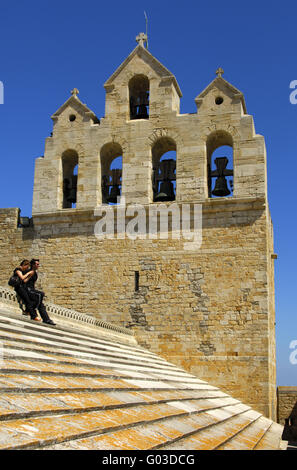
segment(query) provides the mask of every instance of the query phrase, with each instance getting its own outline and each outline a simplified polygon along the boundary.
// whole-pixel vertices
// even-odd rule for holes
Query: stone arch
[[[156,139],[151,147],[152,171],[153,201],[171,201],[176,199],[176,173],[177,151],[177,146],[175,140],[171,137],[164,135]],[[167,153],[169,158],[162,159]]]
[[[140,70],[136,71],[133,67],[133,69],[125,70],[125,74],[124,79],[125,83],[129,82],[135,75],[145,75],[149,80],[150,82],[155,76],[155,75],[153,71],[150,67],[145,67],[145,70],[143,66],[141,72]]]
[[[121,197],[122,183],[122,176],[123,154],[123,150],[121,145],[118,142],[112,141],[107,143],[102,146],[100,152],[101,174],[102,202],[103,203],[108,203],[112,204],[117,203],[117,197]],[[118,158],[117,166],[112,168],[112,164]]]
[[[223,131],[231,135],[233,139],[234,142],[240,140],[240,134],[237,128],[230,124],[218,123],[212,121],[209,126],[206,127],[204,131],[204,138],[206,141],[210,133],[216,132]]]
[[[143,74],[135,74],[128,82],[129,95],[130,117],[131,120],[138,119],[149,119],[149,105],[150,83],[149,78]]]
[[[234,165],[234,132],[232,136],[231,132],[221,129],[216,129],[209,133],[206,139],[206,158],[207,170],[208,192],[208,197],[225,197],[233,194],[233,179],[234,175],[233,171]],[[215,188],[213,184],[215,180]]]
[[[172,138],[175,142],[177,147],[182,147],[183,143],[181,136],[175,131],[174,130],[170,130],[166,128],[156,128],[148,137],[148,144],[151,148],[160,138],[165,137]]]
[[[110,140],[106,143],[109,144],[117,144],[121,147],[123,154],[126,154],[128,149],[128,144],[127,140],[123,137],[121,135],[111,134],[110,136]],[[100,148],[102,149],[104,146]],[[105,143],[104,145],[106,145]]]

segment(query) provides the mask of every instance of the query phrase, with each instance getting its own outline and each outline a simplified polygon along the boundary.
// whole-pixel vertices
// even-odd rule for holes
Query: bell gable
[[[219,68],[216,72],[217,77],[197,96],[195,100],[199,114],[205,113],[207,114],[211,112],[238,112],[241,114],[247,114],[245,101],[242,93],[236,88],[221,76],[224,72],[222,68]]]

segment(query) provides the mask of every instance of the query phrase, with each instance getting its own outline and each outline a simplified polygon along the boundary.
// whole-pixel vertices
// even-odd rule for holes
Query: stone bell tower
[[[53,114],[53,133],[46,140],[44,157],[36,159],[33,206],[34,233],[25,242],[42,256],[48,296],[55,302],[134,329],[139,341],[155,352],[244,401],[268,416],[275,418],[275,398],[274,270],[273,233],[267,198],[266,155],[264,137],[256,133],[252,115],[248,114],[243,94],[226,80],[223,70],[219,68],[210,84],[196,97],[197,113],[180,114],[181,90],[174,75],[147,50],[143,35],[138,35],[136,47],[105,83],[106,98],[105,115],[101,120],[79,99],[77,89],[72,90],[70,98]],[[138,203],[146,214],[160,202],[167,207],[174,202],[181,211],[183,204],[201,205],[202,211],[202,245],[185,248],[184,239],[143,237],[132,240],[126,237],[99,239],[94,235],[94,226],[98,219],[96,211],[113,206],[116,212],[118,197],[124,197],[127,206]]]

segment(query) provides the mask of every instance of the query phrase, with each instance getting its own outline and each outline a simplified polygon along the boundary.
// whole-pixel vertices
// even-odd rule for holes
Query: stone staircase
[[[0,449],[56,449],[139,450],[224,449],[248,450],[279,449],[287,447],[281,439],[283,428],[234,398],[150,352],[138,346],[130,331],[107,324],[95,324],[87,319],[70,318],[66,310],[51,306],[51,316],[58,325],[54,327],[34,322],[21,314],[13,294],[6,289],[0,288]]]

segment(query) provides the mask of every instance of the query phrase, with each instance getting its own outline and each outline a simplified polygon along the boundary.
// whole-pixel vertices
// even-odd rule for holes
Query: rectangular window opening
[[[138,292],[139,290],[139,271],[135,271],[135,292]]]

